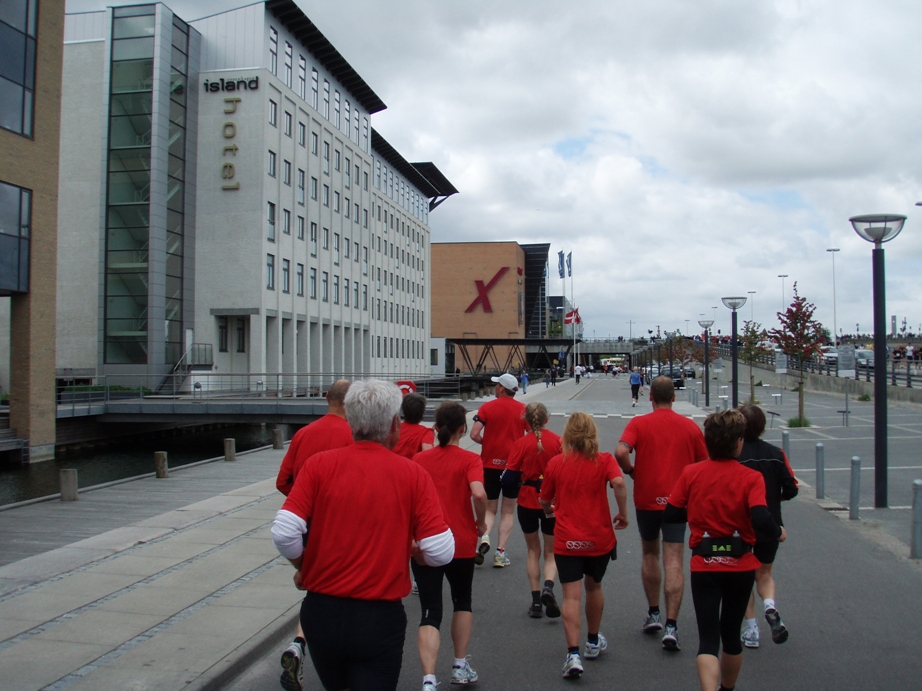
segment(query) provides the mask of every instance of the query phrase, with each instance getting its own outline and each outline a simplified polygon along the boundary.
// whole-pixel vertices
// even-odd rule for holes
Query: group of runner
[[[425,691],[435,691],[443,576],[449,581],[453,611],[451,631],[454,654],[451,684],[469,684],[479,680],[467,654],[472,618],[472,575],[490,551],[493,527],[498,524],[493,567],[508,567],[506,549],[516,514],[528,548],[526,568],[531,595],[528,616],[563,617],[567,653],[562,676],[573,679],[583,674],[583,659],[597,658],[608,644],[600,629],[604,599],[601,583],[609,562],[617,558],[615,531],[628,527],[626,475],[632,478],[636,517],[643,547],[641,575],[649,607],[641,629],[648,634],[662,632],[663,649],[680,651],[677,623],[684,587],[683,546],[686,521],[690,527],[691,583],[699,629],[698,674],[702,690],[733,689],[740,669],[742,646],[758,647],[758,624],[751,612],[752,585],[755,581],[775,643],[786,641],[787,633],[775,606],[771,566],[778,543],[787,536],[781,526],[780,501],[796,494],[796,483],[783,452],[760,440],[765,418],[756,406],[710,415],[701,428],[672,410],[674,383],[663,376],[650,386],[651,413],[630,420],[613,455],[600,450],[595,422],[585,413],[570,414],[562,438],[546,428],[549,413],[543,404],[515,401],[519,383],[511,373],[493,378],[495,398],[479,407],[469,437],[481,445],[480,457],[458,446],[467,429],[466,409],[456,403],[443,403],[436,412],[435,433],[420,424],[426,400],[412,393],[401,400],[402,422],[395,416],[377,443],[414,461],[405,466],[393,460],[394,477],[381,476],[385,496],[397,490],[392,483],[412,478],[413,506],[390,506],[400,514],[400,527],[388,542],[392,547],[406,539],[404,553],[417,583],[422,614],[417,638]],[[366,506],[348,494],[336,495],[336,452],[324,451],[344,439],[342,423],[360,440],[361,406],[335,403],[349,382],[336,382],[327,394],[330,413],[295,434],[279,475],[278,489],[289,495],[272,530],[277,546],[297,567],[296,584],[308,590],[297,637],[282,656],[282,687],[300,690],[305,647],[309,650],[322,682],[327,689],[396,688],[400,665],[394,617],[371,632],[394,639],[360,661],[353,654],[332,656],[330,642],[311,639],[311,614],[331,616],[324,595],[332,596],[337,614],[356,626],[358,613],[369,614],[369,605],[409,594],[408,568],[393,563],[388,592],[352,590],[316,579],[314,559],[323,557],[307,537],[320,529],[354,543],[337,523],[317,523],[326,514],[344,516],[328,506],[338,499],[352,507]],[[580,653],[580,602],[585,587],[588,637]],[[314,485],[293,477],[307,467]],[[618,511],[611,515],[607,488],[612,488]],[[553,591],[556,578],[561,582],[562,605]],[[747,605],[751,608],[741,636],[741,626]],[[312,568],[300,573],[302,557]],[[666,621],[660,610],[662,589]],[[369,634],[367,616],[361,628]]]

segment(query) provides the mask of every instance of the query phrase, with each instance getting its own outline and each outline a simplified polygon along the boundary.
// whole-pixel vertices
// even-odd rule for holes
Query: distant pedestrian
[[[575,384],[579,385],[581,376],[583,370],[582,366],[576,365],[574,369]]]
[[[425,414],[427,400],[423,395],[416,393],[409,393],[403,396],[401,407],[401,415],[403,419],[401,424],[399,440],[392,450],[393,452],[410,459],[420,452],[432,449],[434,444],[434,433],[432,428],[420,424]]]
[[[520,378],[520,382],[522,387],[523,395],[527,393],[527,388],[529,381],[529,376],[527,370],[523,370]]]
[[[643,383],[643,379],[636,366],[631,373],[630,378],[631,391],[632,403],[632,407],[636,407],[638,400],[640,389]]]
[[[551,385],[555,387],[556,387],[556,385],[558,374],[558,370],[557,366],[553,366],[551,370]]]
[[[552,376],[550,367],[549,368],[545,370],[545,380],[546,388],[550,388],[551,380]]]

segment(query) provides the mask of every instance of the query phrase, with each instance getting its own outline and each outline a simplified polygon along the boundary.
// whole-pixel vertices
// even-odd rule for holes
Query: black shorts
[[[447,564],[439,567],[418,564],[415,560],[410,562],[411,568],[417,584],[421,611],[420,626],[428,625],[439,629],[443,615],[442,596],[442,587],[443,575],[448,582],[454,611],[472,612],[472,584],[475,567],[474,557],[469,558],[456,558]]]
[[[771,564],[774,562],[780,543],[774,540],[770,540],[768,541],[757,541],[754,546],[753,553],[761,564]]]
[[[597,583],[601,583],[608,566],[609,561],[616,559],[616,545],[609,554],[594,556],[579,556],[555,554],[555,559],[561,584],[579,581],[585,576],[591,576]]]
[[[639,384],[631,384],[632,397],[633,399],[637,399],[638,398],[639,390],[641,385]]]
[[[553,536],[556,521],[555,517],[546,515],[542,509],[534,509],[528,508],[518,505],[517,510],[518,520],[523,532],[527,534],[536,533],[540,529],[544,535]]]
[[[308,592],[301,605],[300,620],[311,658],[323,687],[327,689],[349,689],[353,691],[380,691],[397,689],[401,668],[407,621],[402,601],[367,601],[334,597]]]
[[[484,485],[486,494],[488,500],[497,500],[501,495],[514,500],[518,496],[519,488],[512,490],[503,487],[500,480],[503,469],[484,468]]]
[[[662,533],[662,541],[668,543],[684,543],[686,523],[667,523],[663,522],[664,511],[658,510],[646,510],[636,509],[636,519],[641,539],[648,542],[659,540]]]

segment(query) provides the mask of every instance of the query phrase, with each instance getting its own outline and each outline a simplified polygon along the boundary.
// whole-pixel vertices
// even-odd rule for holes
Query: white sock
[[[497,548],[495,552],[496,555],[504,555],[504,549]]]
[[[454,661],[453,666],[462,668],[466,666],[467,662],[466,658],[455,658]]]
[[[776,609],[776,607],[774,599],[768,598],[763,600],[764,604],[765,611],[767,611],[771,609]]]
[[[431,682],[432,684],[436,684],[437,682],[436,677],[433,673],[428,675],[424,675],[423,681],[424,685],[427,682]]]
[[[756,618],[752,618],[750,619],[745,619],[746,624],[748,629],[758,630],[758,623]]]

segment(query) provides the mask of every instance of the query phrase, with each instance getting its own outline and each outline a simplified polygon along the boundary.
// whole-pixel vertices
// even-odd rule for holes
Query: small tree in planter
[[[752,368],[755,360],[769,353],[768,349],[760,345],[762,341],[766,340],[767,334],[760,324],[750,321],[744,321],[743,330],[739,337],[739,357],[749,365],[749,373],[750,393],[749,404],[756,404],[754,389],[754,380]]]
[[[796,281],[793,288],[794,299],[784,313],[777,313],[782,327],[771,330],[770,335],[778,344],[784,353],[797,359],[797,364],[800,374],[798,389],[799,403],[797,423],[801,426],[810,426],[804,415],[804,363],[815,356],[825,342],[823,326],[813,318],[816,307],[798,294]]]

